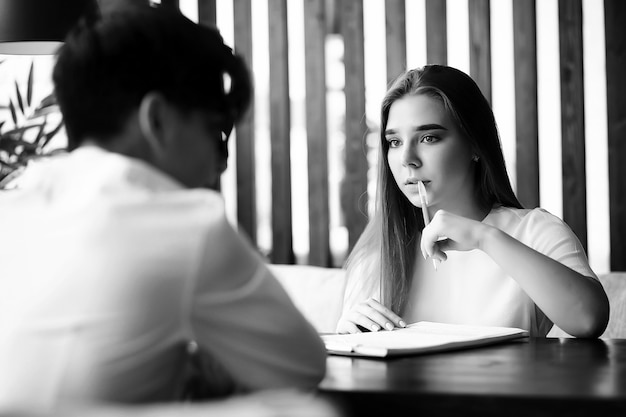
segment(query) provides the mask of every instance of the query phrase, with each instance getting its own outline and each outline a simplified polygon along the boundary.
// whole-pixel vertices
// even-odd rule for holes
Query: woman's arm
[[[445,250],[466,250],[479,249],[486,253],[509,275],[513,278],[543,312],[558,326],[571,335],[577,337],[598,337],[606,327],[609,315],[608,299],[599,281],[591,277],[584,276],[565,265],[533,249],[504,232],[492,226],[443,211],[439,211],[423,232],[421,245],[424,256],[431,256],[437,259],[446,260]],[[438,236],[446,236],[446,240],[438,242]]]

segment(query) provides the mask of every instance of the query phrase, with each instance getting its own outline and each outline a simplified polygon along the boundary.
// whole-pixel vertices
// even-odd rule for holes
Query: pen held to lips
[[[428,196],[423,182],[419,180],[417,184],[418,186],[418,191],[421,204],[422,212],[423,216],[424,226],[428,225],[430,223],[430,219],[427,207],[428,205]],[[433,266],[436,271],[438,265],[436,259],[432,259]]]

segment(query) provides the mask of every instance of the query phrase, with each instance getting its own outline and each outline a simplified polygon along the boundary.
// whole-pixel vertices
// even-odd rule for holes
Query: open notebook
[[[385,357],[418,354],[481,346],[524,337],[528,337],[528,331],[517,328],[457,325],[422,321],[408,325],[406,328],[399,328],[389,331],[368,332],[355,334],[337,334],[321,336],[325,344],[327,352],[331,354],[352,356]]]

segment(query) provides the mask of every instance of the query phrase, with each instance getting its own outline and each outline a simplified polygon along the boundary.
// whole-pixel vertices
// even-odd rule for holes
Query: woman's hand
[[[492,227],[477,221],[453,214],[444,210],[438,210],[432,220],[422,231],[421,244],[421,249],[424,259],[431,258],[444,262],[447,258],[445,251],[451,250],[462,251],[467,251],[477,249],[481,249],[482,238]]]
[[[371,298],[358,304],[350,311],[341,318],[338,324],[337,333],[361,333],[363,328],[369,331],[377,331],[383,329],[391,330],[395,327],[406,327],[406,323],[397,315],[374,298]]]

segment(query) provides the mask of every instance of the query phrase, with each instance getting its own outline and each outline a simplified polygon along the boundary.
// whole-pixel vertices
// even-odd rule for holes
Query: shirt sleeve
[[[246,241],[235,232],[226,219],[221,209],[206,226],[206,243],[200,257],[197,279],[190,295],[189,329],[201,352],[203,351],[229,375],[237,388],[241,390],[250,390],[276,388],[315,388],[324,375],[326,354],[323,344],[316,331],[297,309],[281,285],[268,269],[263,260]],[[210,379],[212,375],[204,375]]]
[[[534,209],[524,218],[520,240],[535,250],[559,262],[584,276],[599,280],[589,264],[584,249],[577,236],[565,222],[542,208]],[[533,326],[533,334],[545,336],[554,324],[536,305],[531,319]]]
[[[589,265],[588,260],[583,247],[576,235],[567,224],[557,217],[543,209],[538,208],[531,211],[525,218],[523,224],[524,229],[523,234],[525,235],[521,240],[526,244],[537,251],[559,262],[577,272],[583,275],[597,279],[597,277]]]

